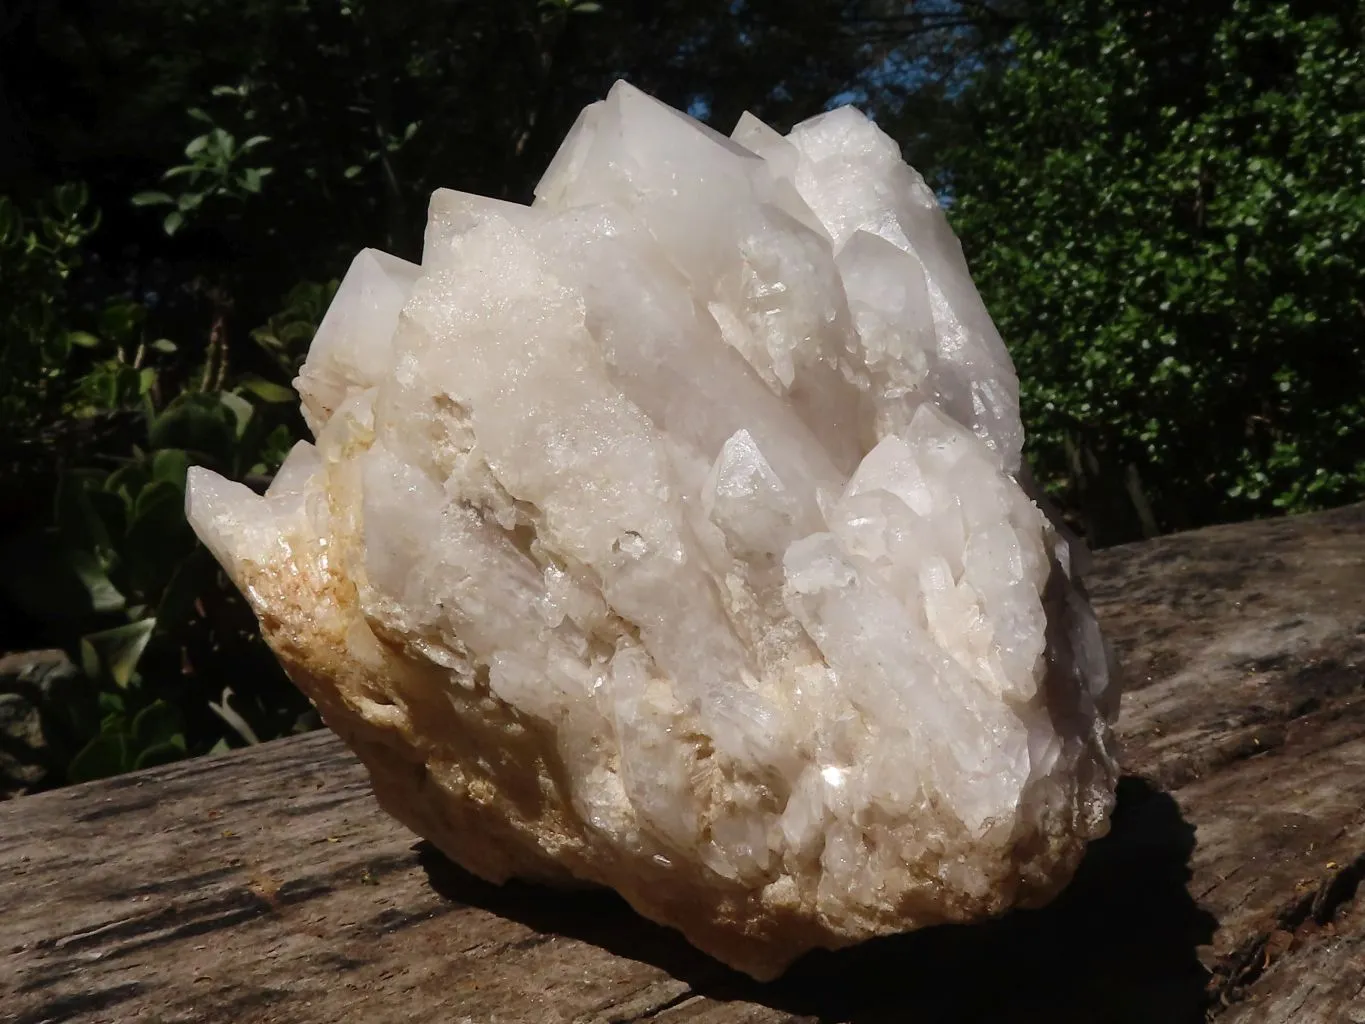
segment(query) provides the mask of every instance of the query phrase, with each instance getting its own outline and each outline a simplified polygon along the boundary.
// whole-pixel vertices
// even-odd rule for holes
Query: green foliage
[[[264,325],[250,332],[254,342],[270,356],[277,370],[287,379],[292,379],[298,372],[308,345],[341,283],[335,279],[325,284],[305,281],[295,286],[286,297],[283,309],[270,317]],[[293,392],[276,390],[274,400],[294,401]]]
[[[205,751],[226,743],[251,742],[290,732],[307,722],[306,702],[289,687],[260,640],[249,612],[194,537],[184,517],[186,469],[204,464],[238,479],[264,478],[274,471],[293,441],[289,410],[267,382],[248,378],[235,388],[217,391],[185,390],[158,409],[156,371],[144,369],[153,382],[121,397],[140,406],[146,440],[109,468],[75,467],[59,475],[52,517],[10,537],[0,553],[8,569],[0,584],[13,607],[50,625],[83,670],[83,685],[69,686],[43,712],[55,777],[79,781]],[[102,390],[114,377],[102,363],[75,384],[74,393],[117,400],[121,394]],[[107,328],[134,333],[140,316],[126,310],[104,320]],[[230,679],[249,669],[244,682]]]
[[[184,517],[186,469],[196,463],[248,482],[266,482],[294,442],[299,428],[290,390],[277,380],[230,367],[224,303],[213,293],[208,344],[200,351],[159,336],[157,311],[123,292],[81,304],[75,298],[90,236],[100,218],[89,210],[85,189],[68,185],[22,212],[12,199],[0,197],[0,277],[8,304],[0,310],[6,387],[0,403],[12,449],[5,467],[8,511],[29,509],[0,540],[6,627],[26,622],[39,633],[30,640],[64,647],[82,671],[47,694],[40,704],[50,784],[92,779],[234,744],[256,742],[309,726],[316,718],[267,651],[244,602],[196,540]],[[295,287],[283,310],[258,331],[265,368],[294,370],[336,285]]]
[[[0,436],[11,439],[31,431],[41,422],[52,417],[62,400],[62,377],[72,347],[86,345],[89,335],[67,329],[68,282],[71,274],[81,266],[83,245],[98,223],[98,216],[89,210],[86,189],[77,185],[62,185],[26,208],[9,197],[0,196],[0,317]]]
[[[215,124],[212,118],[200,108],[193,107],[188,110],[189,116],[207,126],[207,131],[191,139],[184,151],[186,163],[173,166],[161,176],[169,189],[173,183],[181,185],[175,196],[166,191],[146,191],[135,194],[130,201],[136,207],[172,206],[164,216],[162,227],[168,236],[176,233],[209,202],[241,203],[250,197],[261,193],[264,180],[274,169],[268,166],[254,165],[250,162],[252,151],[270,141],[268,136],[256,134],[239,143],[233,134]],[[227,88],[214,90],[215,95],[245,96],[244,90]]]
[[[976,142],[951,156],[952,215],[984,295],[1012,349],[1020,374],[1031,455],[1039,476],[1103,541],[1199,523],[1321,507],[1365,496],[1365,294],[1360,270],[1365,260],[1365,58],[1358,5],[1318,6],[1250,0],[1200,6],[1093,0],[1062,0],[1013,38],[1017,58],[1005,72],[981,78],[962,102],[974,114]]]

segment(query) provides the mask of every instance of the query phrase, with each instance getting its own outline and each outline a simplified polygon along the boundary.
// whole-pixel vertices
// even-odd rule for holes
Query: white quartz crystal
[[[1018,380],[935,197],[885,134],[853,108],[821,114],[783,137],[747,114],[728,139],[622,83],[582,114],[526,207],[443,190],[433,196],[421,267],[369,249],[356,256],[296,382],[315,443],[299,443],[264,498],[201,469],[191,472],[187,513],[197,532],[242,588],[286,669],[369,766],[381,804],[478,876],[606,884],[713,955],[758,977],[773,977],[803,951],[1047,901],[1069,878],[1088,840],[1104,832],[1116,777],[1109,729],[1119,701],[1096,622],[1074,572],[1083,557],[1021,485]]]

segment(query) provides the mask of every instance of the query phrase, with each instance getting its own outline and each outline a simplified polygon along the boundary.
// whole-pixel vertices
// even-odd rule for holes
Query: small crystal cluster
[[[889,138],[853,108],[819,115],[783,137],[747,114],[728,139],[622,83],[581,115],[526,207],[443,190],[433,195],[421,266],[367,249],[353,263],[295,382],[316,442],[298,444],[264,497],[202,470],[191,473],[189,520],[248,597],[283,665],[370,769],[382,806],[482,878],[602,883],[718,958],[758,977],[773,977],[803,951],[1047,901],[1069,878],[1087,842],[1105,830],[1116,777],[1109,729],[1119,701],[1096,622],[1076,576],[1081,548],[1065,539],[1021,482],[1018,380],[936,199]]]

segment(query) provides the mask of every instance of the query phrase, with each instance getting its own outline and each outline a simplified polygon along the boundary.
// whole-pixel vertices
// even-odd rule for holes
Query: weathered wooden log
[[[605,892],[562,893],[516,884],[499,889],[470,878],[376,810],[361,766],[327,733],[0,804],[0,1020],[23,1024],[62,1021],[328,1022],[332,1021],[567,1022],[1015,1022],[1250,1022],[1316,1024],[1365,1023],[1365,899],[1356,896],[1365,865],[1365,505],[1318,515],[1212,529],[1101,552],[1092,577],[1094,597],[1130,676],[1121,725],[1126,772],[1112,834],[1093,847],[1073,885],[1050,907],[979,926],[936,929],[805,959],[778,984],[758,985],[706,959]]]

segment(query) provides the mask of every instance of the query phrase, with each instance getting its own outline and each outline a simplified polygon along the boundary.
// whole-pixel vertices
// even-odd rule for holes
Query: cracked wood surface
[[[697,954],[672,933],[640,920],[611,894],[488,886],[464,874],[377,811],[360,765],[326,732],[0,804],[0,1021],[24,1024],[64,1021],[226,1022],[439,1021],[455,1024],[629,1024],[843,1024],[964,1021],[1280,1024],[1365,1024],[1365,900],[1356,895],[1365,866],[1365,505],[1318,515],[1211,529],[1099,553],[1091,577],[1097,608],[1130,676],[1121,723],[1126,774],[1111,836],[1094,845],[1073,885],[1050,907],[979,926],[937,929],[804,959],[779,983],[758,986]]]

